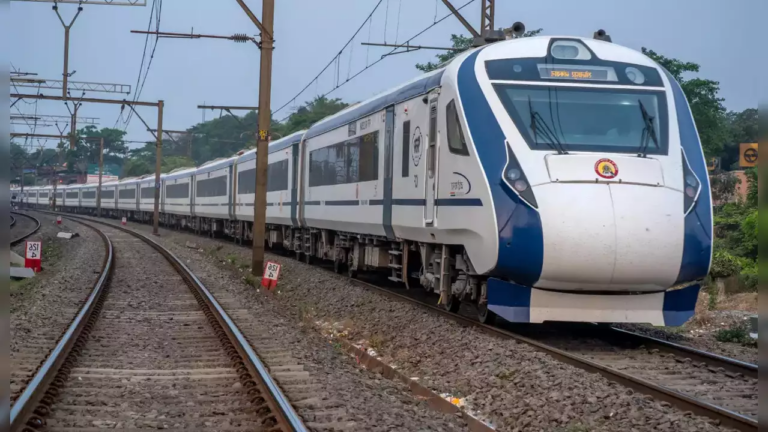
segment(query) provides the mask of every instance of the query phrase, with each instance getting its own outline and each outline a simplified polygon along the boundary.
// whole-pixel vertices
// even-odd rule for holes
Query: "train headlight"
[[[684,151],[682,151],[683,174],[684,178],[684,213],[687,215],[694,207],[700,191],[701,189],[701,183],[695,174],[691,169]]]
[[[625,73],[628,79],[634,83],[639,85],[645,83],[645,77],[643,73],[638,69],[634,67],[626,67]]]
[[[514,182],[520,178],[521,174],[520,170],[516,168],[511,168],[507,170],[506,175],[507,180],[511,182]]]
[[[508,194],[515,194],[533,208],[537,208],[537,202],[527,179],[508,142],[505,142],[508,157],[508,161],[503,172],[503,185],[508,188]]]

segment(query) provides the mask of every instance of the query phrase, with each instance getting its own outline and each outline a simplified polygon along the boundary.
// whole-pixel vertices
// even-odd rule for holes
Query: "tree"
[[[726,120],[729,138],[725,144],[721,156],[721,167],[724,169],[738,169],[740,156],[740,143],[754,143],[758,142],[758,110],[754,108],[750,108],[740,112],[729,111],[726,115]]]
[[[701,67],[697,64],[666,57],[651,50],[643,47],[642,52],[650,58],[665,68],[679,83],[689,103],[706,157],[716,157],[720,155],[724,147],[724,143],[728,141],[728,131],[725,113],[726,111],[722,103],[724,99],[718,97],[719,87],[719,82],[700,78],[685,79],[684,74],[689,73],[698,73]]]
[[[438,62],[436,63],[429,62],[425,64],[416,64],[416,68],[424,72],[429,72],[438,69],[444,64],[463,52],[472,47],[474,39],[472,37],[453,34],[451,36],[452,48],[457,48],[456,50],[452,50],[442,54],[437,54]],[[530,37],[535,36],[541,33],[544,30],[540,28],[538,29],[525,32],[521,37]]]
[[[350,105],[337,98],[329,99],[320,95],[300,108],[289,117],[285,124],[281,125],[278,130],[284,134],[284,136],[307,128],[326,117],[336,114]]]

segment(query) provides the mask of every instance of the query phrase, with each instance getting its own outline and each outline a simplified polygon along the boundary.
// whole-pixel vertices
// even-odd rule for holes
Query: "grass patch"
[[[253,287],[256,287],[259,283],[259,282],[255,276],[249,273],[244,277],[245,282],[249,285]]]
[[[369,347],[377,351],[380,351],[384,344],[384,340],[379,335],[375,334],[370,337],[368,343]]]
[[[250,271],[250,265],[251,264],[243,262],[245,263],[240,263],[238,266],[239,269],[245,271],[246,269],[249,273]]]
[[[234,265],[238,266],[238,256],[234,254],[230,254],[225,258],[228,263]]]
[[[714,336],[717,341],[727,343],[737,343],[742,345],[751,346],[756,345],[756,341],[749,336],[749,330],[747,325],[739,323],[729,328],[717,330],[714,334]]]

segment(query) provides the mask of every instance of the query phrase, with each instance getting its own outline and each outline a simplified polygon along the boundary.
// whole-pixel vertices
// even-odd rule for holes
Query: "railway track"
[[[40,227],[40,221],[32,216],[22,213],[12,212],[12,216],[14,214],[21,217],[17,219],[11,216],[12,220],[11,225],[12,230],[21,231],[21,234],[10,242],[10,247],[20,243],[30,236],[36,233]]]
[[[193,274],[167,250],[147,237],[118,227],[98,230],[108,251],[99,279],[89,297],[51,353],[36,371],[21,395],[14,401],[11,411],[11,430],[87,431],[108,428],[118,429],[159,428],[185,430],[265,430],[302,431],[306,428],[245,338],[216,300]]]
[[[482,324],[475,319],[475,311],[452,313],[431,303],[434,299],[430,297],[388,287],[358,279],[349,278],[350,282],[362,287],[376,291],[398,300],[416,304],[465,325],[473,326],[497,337],[523,342],[559,360],[592,373],[598,373],[610,380],[670,404],[684,411],[711,418],[717,423],[741,431],[758,431],[757,366],[643,335],[609,327],[594,325],[578,325],[579,332],[575,332],[567,326],[524,326],[504,324],[493,326]],[[330,266],[319,266],[332,272]]]

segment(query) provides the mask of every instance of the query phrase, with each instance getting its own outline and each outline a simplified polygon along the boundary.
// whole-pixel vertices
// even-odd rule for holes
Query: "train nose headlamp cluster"
[[[503,174],[504,183],[515,193],[532,207],[537,209],[537,203],[528,181],[511,149],[507,141],[505,142],[508,158],[507,166],[505,168]]]
[[[628,79],[634,83],[639,85],[645,83],[645,75],[638,69],[634,67],[626,67],[625,73]]]
[[[684,211],[686,215],[691,211],[694,206],[701,188],[701,183],[695,174],[691,169],[684,151],[682,152],[684,185]]]

